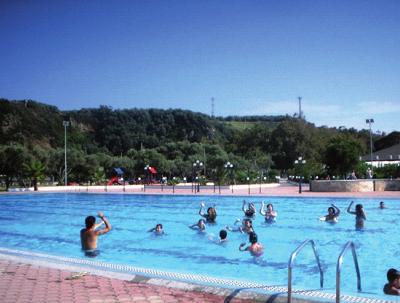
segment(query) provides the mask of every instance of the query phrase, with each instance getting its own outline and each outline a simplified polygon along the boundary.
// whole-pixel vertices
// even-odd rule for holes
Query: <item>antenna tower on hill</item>
[[[299,119],[302,119],[303,117],[301,107],[301,103],[302,97],[298,97],[299,103],[299,111],[298,115]]]

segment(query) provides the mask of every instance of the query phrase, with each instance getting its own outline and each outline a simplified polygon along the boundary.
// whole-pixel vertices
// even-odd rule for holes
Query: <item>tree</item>
[[[295,159],[300,156],[308,159],[313,158],[313,153],[316,148],[313,140],[312,133],[309,131],[311,127],[305,121],[296,119],[294,120],[287,120],[280,123],[276,129],[272,132],[271,139],[272,159],[276,167],[277,168],[285,171],[288,169],[293,167]]]
[[[327,166],[327,170],[329,174],[336,175],[345,176],[349,172],[356,169],[357,165],[359,161],[359,158],[362,153],[362,143],[358,140],[354,138],[347,135],[337,135],[329,141],[324,154],[325,158],[325,163]]]
[[[34,188],[34,191],[38,191],[38,187],[37,185],[38,181],[44,180],[46,167],[41,161],[34,159],[28,163],[24,163],[24,167],[26,175],[31,178],[31,182]]]
[[[0,147],[0,175],[2,175],[5,181],[6,191],[15,179],[21,179],[24,174],[24,164],[29,162],[29,155],[27,150],[24,146],[20,145],[8,145]]]

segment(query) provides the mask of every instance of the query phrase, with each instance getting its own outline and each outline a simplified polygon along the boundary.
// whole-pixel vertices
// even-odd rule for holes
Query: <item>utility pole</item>
[[[301,104],[302,97],[298,97],[299,105],[299,115],[298,113],[299,119],[302,119],[302,115]]]
[[[370,118],[371,119],[366,119],[366,123],[369,124],[370,143],[370,155],[371,167],[371,171],[373,175],[373,155],[372,148],[373,150],[372,145],[373,147],[372,138],[372,129],[371,124],[374,123],[374,119]]]
[[[214,118],[214,97],[212,97],[211,100],[211,117]]]

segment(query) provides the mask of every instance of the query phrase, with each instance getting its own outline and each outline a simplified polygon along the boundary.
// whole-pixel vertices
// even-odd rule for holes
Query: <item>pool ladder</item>
[[[345,244],[345,245],[337,260],[336,273],[336,303],[340,303],[340,284],[341,280],[340,276],[341,272],[341,268],[343,261],[345,255],[349,248],[351,248],[353,257],[353,261],[355,265],[355,268],[357,276],[357,288],[358,292],[361,292],[361,277],[355,247],[354,242],[350,241]]]
[[[320,287],[323,288],[323,280],[324,276],[316,246],[313,240],[309,239],[300,244],[292,253],[290,256],[288,264],[288,303],[292,303],[292,271],[295,259],[300,251],[309,243],[310,243],[313,250],[316,261],[319,269],[320,275]],[[351,248],[357,276],[357,288],[360,293],[361,289],[361,279],[355,247],[354,242],[350,241],[345,244],[343,249],[338,258],[336,270],[336,303],[340,303],[340,277],[341,269],[344,257],[349,248]]]

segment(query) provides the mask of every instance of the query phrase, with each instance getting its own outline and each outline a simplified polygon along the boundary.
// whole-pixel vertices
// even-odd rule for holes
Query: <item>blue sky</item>
[[[300,1],[241,1],[195,0],[91,1],[44,1],[0,0],[0,97],[11,99],[31,99],[55,105],[62,109],[75,109],[108,105],[114,108],[181,108],[211,114],[211,97],[215,98],[215,115],[259,115],[292,114],[298,111],[298,96],[302,96],[302,108],[308,121],[321,125],[366,128],[365,118],[375,118],[373,129],[388,132],[400,129],[398,122],[400,111],[400,1]]]

